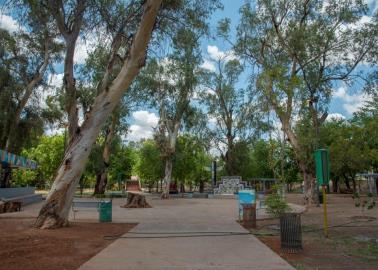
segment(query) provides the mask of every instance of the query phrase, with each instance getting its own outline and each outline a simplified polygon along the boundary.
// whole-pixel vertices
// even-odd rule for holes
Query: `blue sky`
[[[346,118],[351,117],[353,112],[367,100],[367,96],[360,92],[360,85],[350,88],[344,85],[338,85],[334,90],[334,94],[329,109],[329,113],[341,115]],[[145,108],[133,113],[130,118],[131,122],[131,133],[128,137],[128,140],[139,140],[140,138],[152,136],[152,126],[157,125],[158,117],[156,111],[150,110]],[[219,20],[228,17],[231,21],[231,35],[235,33],[235,29],[240,19],[239,12],[239,8],[244,4],[245,0],[223,0],[224,9],[215,11],[210,21],[211,33],[216,34],[216,25]],[[201,46],[203,53],[204,61],[211,60],[214,56],[225,53],[231,49],[231,45],[227,42],[219,38],[213,39],[209,38],[202,41]],[[91,47],[91,40],[87,41],[79,40],[75,56],[75,62],[78,64],[83,64],[88,54],[88,51]],[[1,14],[0,10],[0,27],[13,31],[17,31],[19,29],[17,25],[16,18],[12,18],[10,14]],[[49,80],[52,85],[61,85],[62,79],[62,66],[60,65],[56,70],[58,74],[50,76]],[[378,9],[378,0],[367,0],[370,11]],[[240,87],[245,86],[248,72],[241,77]]]

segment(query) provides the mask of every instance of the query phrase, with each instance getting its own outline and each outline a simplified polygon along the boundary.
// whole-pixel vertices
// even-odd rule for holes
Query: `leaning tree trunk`
[[[122,96],[145,63],[146,50],[156,19],[157,13],[161,4],[160,0],[148,0],[144,5],[144,12],[128,56],[123,65],[121,70],[117,76],[106,91],[102,91],[96,98],[91,111],[88,115],[81,128],[79,128],[71,140],[66,152],[62,163],[57,171],[54,182],[50,191],[36,221],[35,226],[41,228],[54,228],[68,225],[68,215],[76,187],[85,167],[90,152],[103,124],[117,105]]]
[[[164,184],[163,183],[163,188],[161,196],[162,199],[168,199],[169,197],[169,192],[171,179],[173,163],[172,160],[172,156],[168,156],[166,159],[165,164],[165,176],[163,180]]]

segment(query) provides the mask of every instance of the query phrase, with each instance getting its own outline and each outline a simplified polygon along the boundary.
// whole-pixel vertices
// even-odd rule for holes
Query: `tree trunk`
[[[68,225],[67,218],[77,184],[84,170],[90,152],[103,124],[117,105],[124,93],[129,87],[133,80],[145,63],[146,49],[149,42],[161,1],[157,0],[147,0],[144,6],[144,10],[139,27],[135,35],[129,54],[120,71],[107,90],[102,92],[96,97],[92,110],[88,115],[82,126],[71,140],[65,154],[63,161],[56,174],[54,182],[50,191],[36,221],[35,226],[41,228],[54,228]]]
[[[78,1],[74,11],[73,18],[69,19],[66,15],[63,7],[61,1],[49,1],[47,4],[52,12],[58,28],[65,41],[66,50],[64,62],[64,71],[63,84],[65,91],[65,109],[67,113],[69,136],[69,142],[74,139],[76,133],[79,133],[78,126],[78,114],[77,101],[76,82],[74,76],[74,56],[77,40],[79,36],[81,27],[82,27],[85,10],[87,7],[87,0],[81,0],[83,1]]]
[[[74,136],[77,131],[78,127],[78,113],[77,104],[76,81],[75,82],[73,67],[74,63],[73,61],[75,48],[77,37],[74,36],[66,39],[66,47],[67,45],[66,54],[64,68],[64,74],[63,83],[66,95],[65,102],[65,109],[67,113],[68,123],[68,128],[69,142]]]
[[[199,182],[199,192],[202,193],[204,192],[204,181],[201,179]]]
[[[355,193],[357,192],[357,188],[355,178],[356,177],[352,176],[352,181],[354,194]]]
[[[101,195],[105,194],[106,186],[108,181],[107,174],[107,167],[104,167],[96,176],[96,182],[95,186],[94,195]]]
[[[180,193],[185,193],[185,185],[186,184],[182,183],[180,185]]]
[[[306,165],[304,161],[300,160],[298,162],[300,170],[301,170],[304,181],[304,200],[305,204],[310,205],[317,205],[319,204],[319,200],[317,186],[316,178],[314,176],[309,170]]]
[[[338,187],[339,181],[339,177],[335,177],[333,187],[333,191],[334,193],[338,193]]]
[[[307,165],[305,161],[303,161],[300,155],[301,149],[296,136],[290,127],[287,121],[281,119],[282,126],[285,133],[289,141],[293,148],[295,156],[304,180],[304,200],[305,204],[314,204],[319,205],[319,200],[316,180],[311,170]]]
[[[165,164],[165,176],[163,182],[164,182],[161,197],[163,199],[168,199],[169,197],[169,193],[171,178],[173,164],[172,160],[172,156],[168,156],[166,159]]]
[[[11,184],[12,168],[7,165],[6,166],[2,166],[1,170],[0,179],[0,188],[10,188]]]
[[[161,196],[161,199],[169,199],[169,194],[171,178],[172,175],[173,159],[175,152],[176,143],[180,126],[180,121],[176,120],[173,125],[174,126],[170,126],[167,122],[171,122],[163,117],[162,115],[164,124],[165,122],[165,127],[168,133],[168,139],[166,136],[162,131],[161,135],[162,135],[164,139],[163,140],[168,144],[167,146],[163,146],[163,149],[165,157],[165,176],[163,180],[163,188]]]
[[[113,139],[115,130],[116,122],[117,122],[116,118],[113,113],[112,120],[112,121],[108,129],[107,129],[104,143],[104,147],[102,156],[103,160],[103,164],[100,172],[97,174],[95,187],[94,194],[103,194],[105,193],[106,187],[108,180],[108,169],[110,165],[111,144]]]
[[[234,148],[233,137],[231,133],[231,127],[229,127],[227,134],[227,151],[224,157],[224,159],[226,167],[226,171],[228,175],[232,176],[236,173],[234,169],[234,159],[233,161],[234,155]]]
[[[351,190],[349,189],[351,189],[349,180],[348,176],[344,174],[344,179],[347,189]]]

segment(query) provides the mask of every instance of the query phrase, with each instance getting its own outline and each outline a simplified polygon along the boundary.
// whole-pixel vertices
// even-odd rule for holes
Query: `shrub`
[[[268,195],[265,201],[265,202],[267,206],[266,212],[270,215],[274,217],[278,217],[282,214],[286,212],[290,211],[290,208],[286,202],[279,193],[278,190],[280,189],[280,185],[275,185],[272,190],[273,190],[272,194]]]

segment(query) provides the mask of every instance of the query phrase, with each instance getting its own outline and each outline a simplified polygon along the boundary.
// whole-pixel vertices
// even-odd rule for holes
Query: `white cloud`
[[[89,52],[88,50],[91,46],[90,47],[90,42],[87,41],[89,40],[84,40],[83,38],[79,37],[76,44],[74,58],[74,63],[79,64],[84,64]]]
[[[149,113],[151,112],[140,110],[142,111],[137,111],[132,114],[134,122],[130,127],[130,132],[127,136],[127,140],[132,141],[138,141],[142,139],[143,138],[147,139],[153,137],[153,128],[157,126],[159,119],[155,114],[156,113]]]
[[[201,68],[208,70],[212,72],[215,72],[216,70],[214,63],[213,63],[210,61],[206,59],[205,58],[203,65],[202,63]]]
[[[232,60],[237,59],[237,58],[232,50],[226,51],[222,51],[216,46],[208,45],[207,47],[207,51],[209,55],[210,58],[215,61],[221,60],[228,61]]]
[[[58,88],[63,86],[63,78],[64,74],[62,73],[59,74],[49,74],[47,83],[48,83],[49,86]]]
[[[348,114],[351,115],[362,107],[364,106],[365,102],[371,100],[371,96],[368,95],[364,93],[349,94],[346,89],[345,87],[341,86],[334,93],[334,97],[338,99],[340,99],[344,102],[343,107]]]
[[[332,121],[344,120],[345,118],[345,116],[339,113],[330,113],[329,115],[328,113],[327,120],[328,121],[330,121],[334,120]]]
[[[104,46],[108,44],[109,46],[110,41],[107,35],[105,30],[99,30],[101,31],[97,31],[89,32],[85,37],[79,36],[79,37],[76,44],[74,58],[74,63],[77,64],[84,64],[86,59],[87,59],[89,54],[94,51],[94,50],[99,43]]]
[[[43,86],[39,86],[37,91],[34,92],[39,94],[36,97],[41,105],[42,108],[47,108],[46,101],[48,96],[51,96],[55,94],[56,87],[57,88],[58,88],[62,87],[63,83],[63,78],[64,74],[63,73],[59,74],[55,74],[52,73],[48,74],[47,82],[47,87]]]
[[[211,116],[209,116],[208,119],[208,123],[211,124],[215,125],[217,123],[217,119],[215,117]]]
[[[21,29],[18,23],[11,17],[4,14],[0,13],[0,28],[6,29],[7,31],[11,32],[15,32]]]

